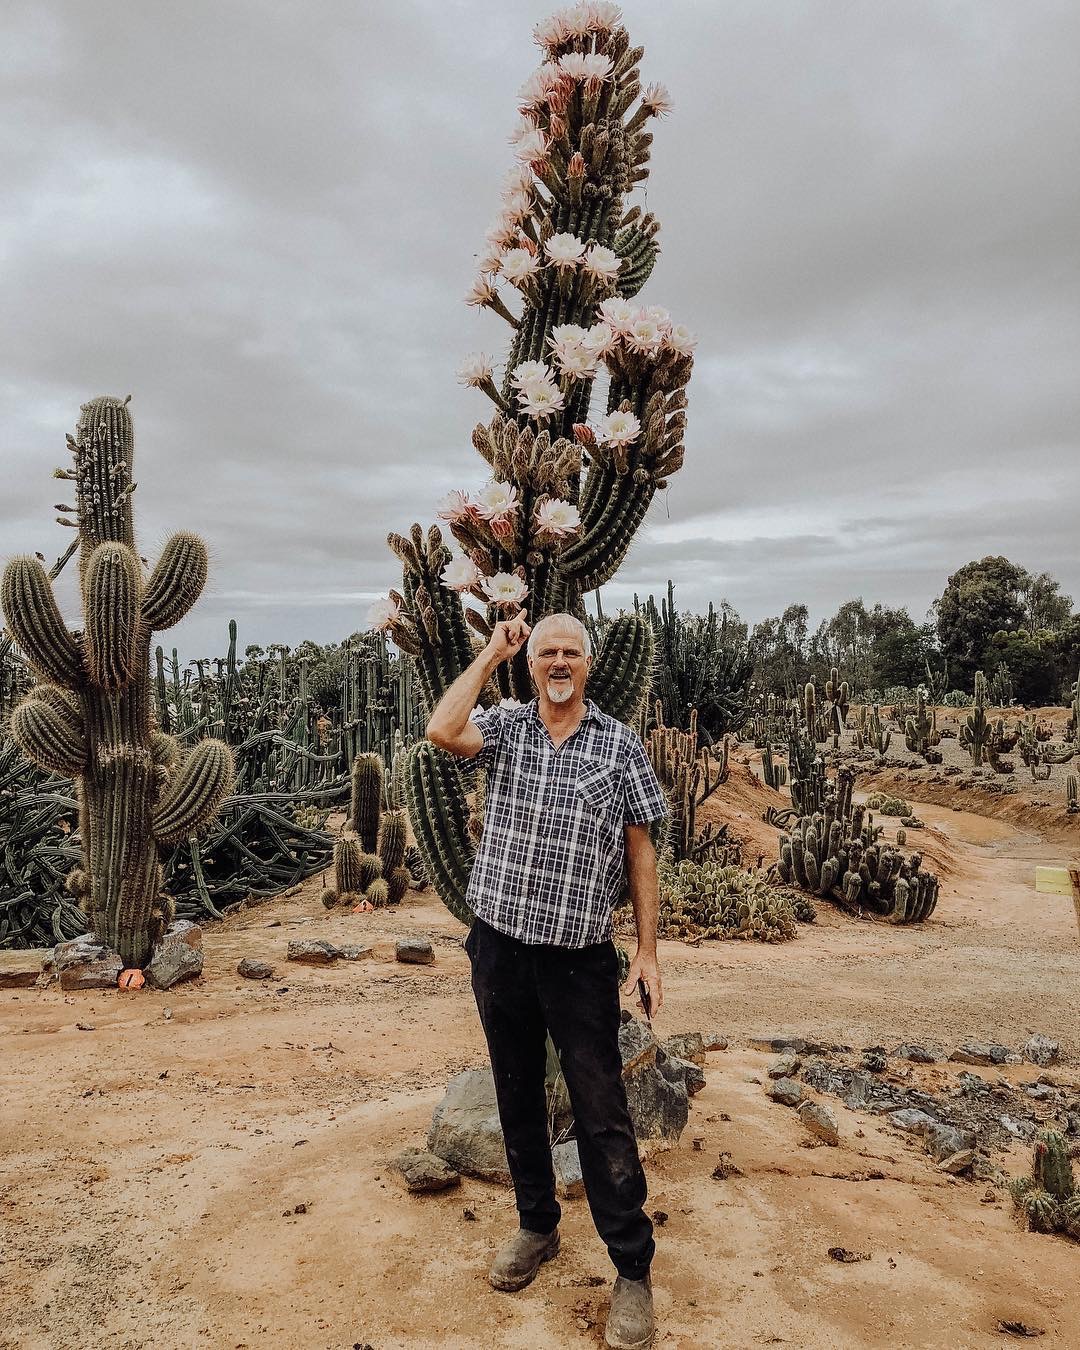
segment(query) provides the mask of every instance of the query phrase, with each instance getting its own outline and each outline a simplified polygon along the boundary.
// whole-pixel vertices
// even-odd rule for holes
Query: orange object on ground
[[[118,987],[121,989],[139,989],[143,987],[145,983],[145,979],[142,971],[135,968],[130,968],[122,971],[118,977]]]
[[[363,901],[351,910],[351,914],[373,912],[374,908],[373,904],[368,901]]]

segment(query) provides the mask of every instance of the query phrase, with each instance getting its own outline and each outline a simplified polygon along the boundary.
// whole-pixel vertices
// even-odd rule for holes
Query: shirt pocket
[[[591,812],[600,817],[608,817],[612,815],[619,801],[621,786],[621,774],[619,769],[600,764],[585,764],[578,772],[576,783],[577,796]]]

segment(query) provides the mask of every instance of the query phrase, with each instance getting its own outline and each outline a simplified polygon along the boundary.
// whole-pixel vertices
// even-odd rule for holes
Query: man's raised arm
[[[514,618],[497,623],[487,646],[447,690],[432,713],[426,728],[426,737],[438,747],[464,758],[474,758],[483,749],[483,736],[478,727],[469,720],[481,691],[495,669],[505,660],[516,654],[527,640],[531,630],[525,619],[526,611],[521,609]]]

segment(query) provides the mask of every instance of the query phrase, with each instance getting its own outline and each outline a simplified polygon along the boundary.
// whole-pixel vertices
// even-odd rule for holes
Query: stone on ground
[[[118,978],[123,968],[123,962],[118,954],[110,951],[89,934],[58,944],[41,964],[45,973],[58,978],[62,990],[73,991],[116,988]]]
[[[837,1145],[840,1139],[838,1123],[831,1109],[823,1103],[812,1101],[805,1101],[798,1109],[799,1118],[810,1134],[831,1146]]]
[[[259,980],[272,978],[274,974],[274,967],[266,961],[245,957],[240,960],[236,968],[239,975],[245,978]]]
[[[556,1183],[556,1191],[559,1198],[570,1199],[582,1197],[585,1193],[577,1141],[572,1140],[556,1144],[552,1148],[552,1160]]]
[[[443,1099],[435,1109],[427,1142],[429,1150],[464,1174],[506,1185],[511,1183],[497,1107],[494,1082],[490,1068],[463,1071],[451,1080]]]
[[[338,946],[328,941],[316,939],[298,939],[289,942],[286,959],[299,963],[325,965],[337,961],[339,954]]]
[[[672,1035],[661,1042],[661,1046],[668,1055],[703,1066],[705,1062],[706,1047],[704,1038],[700,1032],[685,1032]]]
[[[396,959],[400,962],[412,964],[432,964],[435,959],[434,949],[430,941],[424,938],[408,937],[398,941],[395,950]]]
[[[201,928],[189,920],[178,920],[173,923],[155,946],[150,961],[145,970],[147,983],[159,989],[168,989],[181,982],[201,976],[204,959]]]
[[[1059,1043],[1044,1035],[1037,1033],[1030,1037],[1023,1047],[1023,1055],[1026,1060],[1041,1067],[1048,1067],[1057,1061],[1059,1057]]]
[[[17,989],[34,987],[41,975],[43,963],[51,957],[52,949],[34,949],[8,950],[0,951],[0,989]]]
[[[414,1148],[405,1150],[392,1160],[391,1166],[401,1177],[408,1191],[415,1193],[430,1193],[444,1190],[460,1185],[460,1174],[442,1158],[431,1152]]]
[[[790,1050],[778,1056],[768,1067],[767,1072],[768,1076],[773,1079],[790,1078],[802,1067],[802,1061],[798,1054]]]
[[[951,1061],[979,1066],[1000,1065],[1006,1063],[1010,1054],[1008,1047],[995,1043],[964,1042],[948,1056]]]
[[[789,1107],[798,1107],[803,1101],[806,1095],[803,1085],[795,1079],[787,1077],[783,1077],[767,1083],[765,1090],[771,1099]]]
[[[623,1066],[622,1074],[635,1133],[639,1141],[658,1140],[673,1144],[677,1141],[688,1120],[688,1094],[685,1080],[671,1064],[669,1058],[661,1048],[648,1024],[630,1016],[619,1028],[619,1043]]]

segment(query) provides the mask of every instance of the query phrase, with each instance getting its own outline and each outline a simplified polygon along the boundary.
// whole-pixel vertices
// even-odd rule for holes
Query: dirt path
[[[206,934],[207,977],[166,993],[72,995],[36,990],[0,994],[1,1347],[404,1347],[585,1347],[601,1345],[610,1269],[581,1200],[565,1205],[563,1254],[526,1292],[496,1295],[483,1278],[493,1249],[516,1221],[510,1193],[478,1182],[430,1199],[402,1195],[385,1161],[421,1138],[449,1075],[484,1059],[456,924],[431,895],[411,897],[399,913],[351,917],[321,911],[316,880],[299,896],[238,915]],[[680,1147],[649,1160],[650,1210],[665,1213],[655,1271],[662,1347],[977,1347],[1002,1345],[999,1317],[1045,1329],[1041,1347],[1076,1347],[1080,1313],[1080,1246],[1016,1230],[1007,1203],[981,1204],[985,1186],[936,1174],[923,1153],[872,1118],[837,1107],[842,1147],[805,1149],[798,1118],[763,1095],[766,1054],[745,1047],[752,1034],[792,1032],[858,1046],[922,1039],[945,1049],[966,1037],[1019,1043],[1038,1030],[1062,1042],[1061,1082],[1076,1082],[1080,1055],[1080,950],[1069,900],[1033,892],[1034,861],[1057,856],[1038,837],[1013,826],[925,805],[925,854],[945,875],[945,895],[931,925],[908,929],[858,923],[828,908],[786,946],[661,944],[669,984],[663,1029],[719,1028],[733,1048],[713,1054]],[[377,959],[325,970],[284,964],[289,936],[374,939]],[[427,969],[396,964],[391,940],[415,931],[434,937],[438,961]],[[759,836],[756,790],[734,777],[724,809]],[[280,978],[255,984],[233,974],[242,954],[275,960]],[[746,1175],[722,1183],[710,1177],[720,1150],[729,1150]],[[842,1266],[826,1255],[832,1245],[870,1253],[871,1260]],[[1014,1081],[1031,1081],[1039,1071],[1028,1065],[1007,1070]]]

